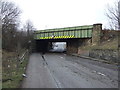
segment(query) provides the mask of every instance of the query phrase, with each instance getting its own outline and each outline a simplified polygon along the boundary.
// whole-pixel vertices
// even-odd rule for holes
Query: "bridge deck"
[[[34,39],[57,39],[72,38],[88,38],[92,37],[92,35],[93,25],[85,25],[87,26],[83,26],[69,27],[63,28],[49,29],[36,31],[34,34]]]

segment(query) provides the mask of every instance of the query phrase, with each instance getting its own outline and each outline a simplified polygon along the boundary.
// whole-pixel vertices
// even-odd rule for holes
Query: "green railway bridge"
[[[43,51],[47,51],[51,48],[52,44],[50,43],[55,42],[66,42],[67,44],[67,53],[78,53],[78,49],[81,45],[90,44],[94,44],[99,45],[100,41],[100,35],[102,28],[102,24],[98,23],[99,24],[88,25],[80,26],[70,27],[60,28],[50,29],[35,31],[34,34],[35,46],[35,50],[39,52]]]

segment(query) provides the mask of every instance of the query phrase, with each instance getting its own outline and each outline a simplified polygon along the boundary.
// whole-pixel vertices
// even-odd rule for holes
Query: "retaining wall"
[[[93,49],[95,50],[91,50],[89,53],[89,56],[95,58],[105,60],[116,63],[120,62],[119,58],[120,60],[120,52],[119,54],[120,50],[116,49],[104,49],[106,50],[100,49]]]

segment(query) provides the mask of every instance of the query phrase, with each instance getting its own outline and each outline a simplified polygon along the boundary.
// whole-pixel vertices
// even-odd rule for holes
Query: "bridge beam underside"
[[[83,46],[87,44],[87,45],[90,44],[91,44],[91,38],[84,38],[82,39],[65,39],[53,40],[55,39],[51,40],[36,40],[35,43],[36,43],[35,48],[36,52],[43,52],[44,53],[49,51],[52,47],[52,42],[66,42],[67,44],[66,49],[67,47],[67,54],[75,53],[79,53],[79,47]],[[88,42],[89,40],[89,44]]]

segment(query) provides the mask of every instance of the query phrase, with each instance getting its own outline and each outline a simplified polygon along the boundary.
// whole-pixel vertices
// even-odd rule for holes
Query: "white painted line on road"
[[[106,76],[106,75],[100,72],[98,72],[99,75]]]
[[[61,83],[56,79],[51,70],[49,66],[47,65],[49,64],[47,64],[45,65],[49,72],[51,77],[53,78],[56,84],[56,88],[62,88],[61,85]],[[47,62],[45,59],[46,64]]]
[[[107,76],[106,75],[100,72],[98,72],[94,70],[93,72],[103,76]]]
[[[98,71],[93,71],[95,73]]]
[[[62,58],[64,57],[59,57]]]
[[[56,88],[62,88],[61,85],[61,84],[55,77],[52,73],[50,69],[50,67],[49,69],[47,65],[47,68],[50,73],[50,75],[54,80],[56,84]]]

